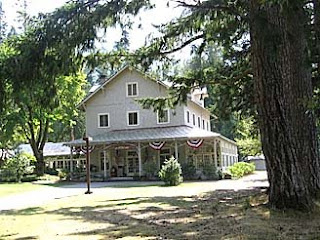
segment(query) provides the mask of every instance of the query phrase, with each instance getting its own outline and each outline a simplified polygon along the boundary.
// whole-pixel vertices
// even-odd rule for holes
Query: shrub
[[[204,176],[208,179],[216,180],[220,179],[220,177],[216,167],[213,165],[206,165],[208,166],[204,166],[202,172]]]
[[[230,173],[233,178],[240,178],[255,171],[255,167],[254,163],[239,162],[228,168],[228,169]]]
[[[190,161],[183,163],[181,166],[182,171],[183,179],[187,179],[191,180],[196,178],[196,169],[194,165],[191,161]]]
[[[32,182],[38,180],[38,176],[36,174],[32,174],[30,175],[26,175],[22,177],[21,181],[24,182]]]
[[[159,172],[159,176],[162,181],[164,181],[165,185],[174,186],[179,185],[183,180],[182,175],[181,177],[182,172],[180,163],[173,157],[172,156],[169,160],[165,160],[164,164]]]
[[[53,168],[46,168],[45,171],[46,174],[53,175],[57,176],[59,172],[57,172],[59,171]]]
[[[25,174],[32,174],[34,170],[34,166],[31,166],[31,163],[35,161],[35,157],[29,154],[25,153],[19,153],[17,154],[11,158],[7,159],[2,167],[1,175],[1,179],[8,181],[12,181],[21,182],[22,178]]]
[[[61,180],[70,180],[70,174],[68,170],[66,169],[59,169],[58,172],[58,176],[60,179]]]
[[[150,160],[150,161],[145,162],[143,166],[143,171],[145,172],[147,179],[149,179],[155,177],[158,170],[158,166],[154,161]]]

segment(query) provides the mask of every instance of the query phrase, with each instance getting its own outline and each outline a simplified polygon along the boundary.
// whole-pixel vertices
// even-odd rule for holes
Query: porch
[[[92,138],[90,145],[93,149],[90,154],[91,162],[91,170],[93,174],[100,174],[104,179],[117,178],[132,178],[146,176],[150,171],[150,167],[155,174],[160,170],[165,160],[173,156],[182,164],[190,163],[191,162],[199,173],[207,166],[212,166],[222,170],[237,161],[237,149],[234,143],[227,141],[219,134],[199,129],[196,129],[185,126],[173,127],[151,129],[143,129],[112,131]],[[82,139],[67,143],[74,149],[76,149],[84,145]]]

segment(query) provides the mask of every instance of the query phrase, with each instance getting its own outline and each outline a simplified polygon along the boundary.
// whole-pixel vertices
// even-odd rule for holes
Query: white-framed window
[[[187,116],[187,123],[190,123],[190,112],[188,111],[186,112]]]
[[[198,127],[201,128],[201,120],[199,116],[198,119]]]
[[[126,85],[127,98],[128,97],[134,97],[138,96],[138,83],[136,82],[128,82]]]
[[[110,122],[109,113],[99,113],[98,116],[98,127],[101,128],[106,128],[110,127]]]
[[[202,123],[202,128],[205,129],[205,120],[203,118]]]
[[[209,121],[207,121],[207,129],[209,132]]]
[[[127,125],[130,126],[135,126],[139,125],[139,112],[137,111],[129,111],[131,112],[127,112]]]
[[[157,124],[165,124],[170,122],[170,114],[169,109],[166,109],[162,111],[160,115],[160,111],[157,111]]]
[[[196,117],[195,119],[195,114],[193,114],[193,124],[195,127],[196,123],[195,124],[196,119],[195,121]]]

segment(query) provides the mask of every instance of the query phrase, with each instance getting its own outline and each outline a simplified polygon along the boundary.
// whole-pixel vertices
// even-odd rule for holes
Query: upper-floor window
[[[139,112],[137,111],[131,111],[133,112],[128,112],[127,115],[127,120],[128,126],[135,126],[139,125]]]
[[[164,109],[166,110],[158,111],[157,114],[157,122],[158,124],[162,124],[169,123],[170,121],[169,109]]]
[[[198,127],[201,128],[201,121],[199,116],[198,119]]]
[[[202,123],[202,128],[205,129],[205,120],[203,118]]]
[[[187,111],[187,123],[190,123],[190,113],[191,112]]]
[[[207,121],[207,129],[209,132],[209,121]]]
[[[102,113],[98,114],[98,127],[101,128],[108,128],[110,126],[109,121],[109,113]]]
[[[138,83],[136,82],[130,82],[126,84],[127,88],[127,97],[134,97],[138,96]]]
[[[196,122],[195,124],[195,114],[193,114],[193,124],[195,127]]]

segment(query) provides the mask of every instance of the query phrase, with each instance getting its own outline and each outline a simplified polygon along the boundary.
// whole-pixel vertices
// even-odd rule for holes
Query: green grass
[[[29,191],[36,190],[43,188],[44,186],[36,184],[31,183],[27,182],[29,183],[0,183],[0,197],[8,196],[9,195],[18,194]]]

